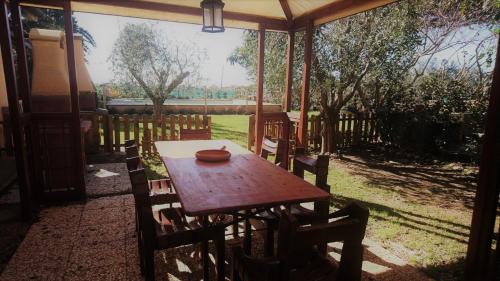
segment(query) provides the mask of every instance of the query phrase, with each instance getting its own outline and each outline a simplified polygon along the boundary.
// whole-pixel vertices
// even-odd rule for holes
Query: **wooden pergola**
[[[202,24],[200,0],[145,0],[125,1],[101,0],[0,0],[0,40],[14,143],[23,214],[26,218],[30,217],[40,200],[35,191],[32,155],[37,152],[33,150],[33,144],[37,137],[31,128],[32,122],[41,119],[55,119],[66,120],[71,129],[75,193],[77,198],[85,198],[85,191],[83,149],[81,140],[80,115],[75,59],[74,45],[72,40],[66,40],[71,103],[71,113],[36,113],[31,111],[30,81],[24,40],[19,40],[24,35],[21,17],[21,6],[32,6],[64,10],[65,32],[67,38],[73,38],[72,12],[84,12],[162,20],[195,24]],[[396,2],[398,0],[316,0],[312,1],[296,0],[226,0],[224,11],[224,23],[226,27],[250,29],[258,31],[256,114],[256,140],[262,139],[264,131],[263,109],[265,36],[267,31],[287,32],[288,36],[287,63],[285,85],[285,111],[290,111],[291,103],[293,65],[295,31],[305,31],[300,120],[298,127],[298,141],[300,145],[306,140],[309,102],[309,89],[314,28],[322,24],[341,18]],[[498,83],[500,79],[498,72],[499,60],[497,55],[491,98],[480,176],[468,250],[466,271],[468,280],[486,280],[494,275],[490,265],[492,240],[499,192],[497,180],[499,159],[498,147],[499,139],[497,135],[500,104]],[[259,153],[261,143],[257,141],[255,151]],[[14,47],[12,41],[12,32],[17,39]],[[17,51],[17,63],[14,59],[13,50]],[[12,26],[9,21],[9,11],[11,16]]]

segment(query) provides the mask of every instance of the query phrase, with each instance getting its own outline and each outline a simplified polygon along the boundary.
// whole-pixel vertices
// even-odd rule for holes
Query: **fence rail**
[[[123,146],[126,139],[133,139],[141,149],[143,155],[147,155],[156,152],[153,142],[163,140],[178,140],[180,128],[191,129],[211,128],[211,117],[206,115],[163,115],[159,116],[153,115],[140,115],[136,114],[132,115],[117,115],[90,113],[84,113],[82,118],[92,121],[92,128],[87,137],[86,143],[87,149],[94,150],[99,147],[103,147],[106,152],[119,152]]]
[[[351,113],[345,113],[338,116],[333,136],[333,143],[337,150],[341,150],[350,147],[365,143],[378,142],[377,118],[373,114]],[[306,141],[306,145],[313,150],[319,150],[322,146],[322,130],[325,129],[325,121],[321,120],[320,116],[313,115],[308,118],[308,128]],[[273,138],[280,138],[283,136],[280,135],[282,123],[267,119],[264,123],[264,135]],[[298,132],[298,117],[289,113],[291,124],[289,140],[292,146],[295,144]],[[255,115],[249,115],[248,149],[252,150],[255,143]]]

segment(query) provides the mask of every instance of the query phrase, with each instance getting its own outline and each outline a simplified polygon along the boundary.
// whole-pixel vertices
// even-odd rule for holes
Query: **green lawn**
[[[468,234],[471,215],[469,210],[451,210],[439,207],[438,204],[427,204],[412,202],[404,198],[399,193],[381,185],[370,184],[363,178],[353,176],[347,172],[330,165],[329,182],[334,199],[332,209],[339,207],[352,200],[360,201],[370,209],[370,216],[367,237],[378,242],[395,254],[409,261],[412,265],[422,268],[428,275],[439,280],[455,280],[461,275],[462,259],[465,255]],[[214,139],[228,139],[246,147],[248,124],[248,117],[240,115],[213,115],[212,120],[212,133]],[[164,175],[165,171],[159,159],[151,158],[146,161],[150,168],[149,175],[153,177]],[[310,174],[307,179],[312,181]]]

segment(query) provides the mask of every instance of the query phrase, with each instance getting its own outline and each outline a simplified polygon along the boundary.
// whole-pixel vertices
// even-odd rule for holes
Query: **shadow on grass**
[[[414,163],[411,159],[407,159],[382,150],[377,147],[366,147],[349,151],[349,155],[345,154],[341,161],[351,168],[349,173],[356,176],[360,176],[366,179],[367,183],[377,188],[396,190],[401,195],[424,204],[434,204],[439,201],[445,207],[454,207],[472,209],[473,205],[477,179],[475,174],[464,174],[458,171],[438,165]]]
[[[431,235],[455,241],[464,246],[468,243],[468,238],[470,226],[461,224],[451,221],[419,214],[379,204],[354,199],[338,195],[333,195],[332,205],[336,208],[340,208],[349,202],[356,201],[365,206],[370,210],[370,218],[378,221],[382,221],[396,225],[402,228],[408,228],[422,233],[422,239],[431,239],[426,236]],[[437,280],[463,280],[464,257],[457,257],[456,261],[449,263],[425,265],[420,268],[429,276]]]

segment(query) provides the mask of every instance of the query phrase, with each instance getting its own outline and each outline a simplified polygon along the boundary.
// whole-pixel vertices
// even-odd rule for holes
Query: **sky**
[[[178,40],[184,42],[196,42],[201,49],[205,49],[207,53],[207,60],[200,70],[200,73],[204,79],[201,84],[205,86],[215,85],[220,86],[222,81],[222,86],[229,86],[250,85],[252,83],[243,67],[236,65],[232,65],[226,61],[232,51],[242,43],[243,30],[226,28],[226,32],[213,34],[201,32],[201,26],[197,25],[140,19],[84,13],[75,13],[75,16],[80,26],[86,29],[94,38],[96,42],[96,47],[92,48],[87,57],[87,67],[94,83],[99,84],[113,81],[113,72],[111,68],[111,63],[108,59],[111,53],[113,45],[119,34],[120,30],[124,27],[126,23],[152,23],[159,30],[165,33],[168,40]]]

